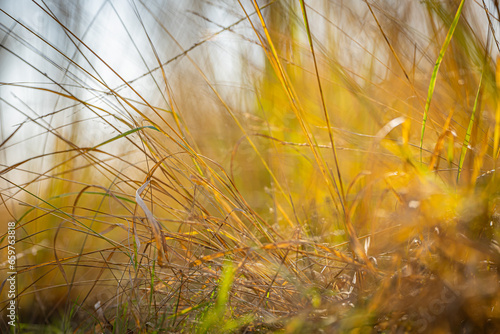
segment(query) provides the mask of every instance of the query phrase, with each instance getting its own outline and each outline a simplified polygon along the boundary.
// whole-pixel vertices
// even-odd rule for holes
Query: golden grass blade
[[[333,136],[332,127],[329,114],[327,108],[324,95],[318,68],[315,51],[310,28],[306,9],[305,0],[301,0],[300,2],[310,48],[313,59],[314,66],[319,90],[321,99],[322,106],[325,118],[329,136],[331,146],[338,178],[337,181],[339,185],[341,197],[340,200],[342,206],[345,207],[345,196],[346,196],[340,171],[334,138]],[[335,179],[332,181],[335,183]]]

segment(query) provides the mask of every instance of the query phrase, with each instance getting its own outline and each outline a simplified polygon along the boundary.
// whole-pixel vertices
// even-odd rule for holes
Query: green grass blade
[[[420,160],[422,163],[422,154],[423,142],[426,124],[427,119],[431,101],[434,91],[437,79],[438,72],[448,46],[452,38],[459,20],[465,0],[462,0],[457,11],[454,19],[447,34],[445,41],[443,44],[436,62],[434,68],[429,85],[427,98],[423,117],[421,134],[420,145]]]
[[[71,193],[67,193],[50,197],[49,200],[60,198],[62,198],[78,194],[81,192],[69,192]],[[86,192],[82,192],[82,194],[94,195],[98,195],[106,197],[111,197],[111,195],[110,194],[101,192],[85,191]],[[118,199],[125,201],[132,204],[136,204],[136,202],[135,201],[128,198],[122,196],[114,195],[115,198]]]
[[[495,162],[497,162],[496,161],[498,157],[498,148],[500,140],[500,105],[498,102],[498,96],[497,98],[496,108],[495,115],[494,132],[493,145],[493,149],[492,156]],[[497,58],[497,61],[495,75],[496,90],[498,93],[498,89],[500,82],[500,64]],[[495,166],[496,168],[496,163]]]
[[[481,75],[481,76],[474,104],[469,123],[464,141],[461,152],[458,169],[457,180],[457,184],[459,181],[462,169],[470,139],[473,126],[475,119],[475,114],[480,94],[481,87],[482,83],[483,75]]]
[[[92,146],[92,150],[109,143],[126,136],[130,134],[134,133],[145,128],[148,128],[153,129],[157,131],[160,131],[155,127],[150,125],[148,126],[144,126],[135,128],[127,131],[114,137],[99,144],[93,147]]]

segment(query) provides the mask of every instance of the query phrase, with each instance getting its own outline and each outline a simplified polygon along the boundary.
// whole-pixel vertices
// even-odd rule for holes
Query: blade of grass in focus
[[[424,136],[428,114],[437,79],[437,74],[438,76],[440,66],[443,60],[445,53],[452,38],[459,21],[465,0],[462,0],[459,5],[454,18],[451,24],[444,42],[442,46],[435,64],[430,81],[427,96],[423,117],[422,124],[421,136],[420,141],[420,161],[422,164],[422,152]]]

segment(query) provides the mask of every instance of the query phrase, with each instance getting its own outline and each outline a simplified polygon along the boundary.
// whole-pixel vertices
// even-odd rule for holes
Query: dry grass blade
[[[147,180],[142,186],[137,189],[135,197],[137,203],[145,213],[152,230],[156,243],[158,254],[157,260],[160,267],[165,267],[168,263],[168,251],[165,244],[165,238],[163,234],[162,229],[160,225],[146,205],[142,199],[141,194],[144,190],[150,183],[150,180]]]

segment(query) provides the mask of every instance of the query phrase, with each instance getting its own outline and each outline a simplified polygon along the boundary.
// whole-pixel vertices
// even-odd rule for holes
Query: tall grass
[[[2,203],[1,253],[7,255],[6,222],[16,221],[18,331],[107,333],[148,332],[404,332],[494,332],[500,329],[498,176],[495,170],[499,153],[500,123],[497,25],[500,9],[495,1],[291,1],[182,1],[90,2],[1,2],[1,96],[0,191]],[[9,302],[3,284],[0,308],[5,312]],[[4,321],[0,331],[13,330]]]

